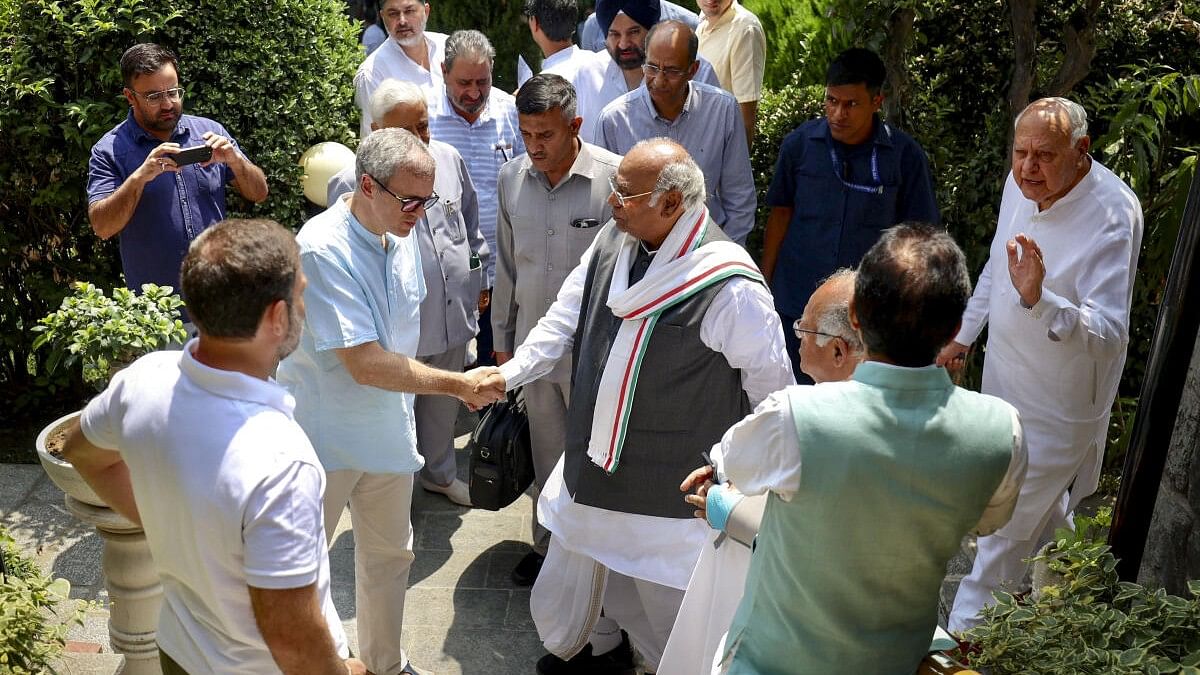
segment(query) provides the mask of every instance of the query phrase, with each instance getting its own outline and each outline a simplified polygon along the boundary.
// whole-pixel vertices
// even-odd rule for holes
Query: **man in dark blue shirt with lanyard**
[[[881,89],[887,73],[879,56],[866,49],[854,48],[840,53],[826,70],[825,117],[804,123],[784,139],[766,201],[772,207],[766,227],[761,268],[769,283],[785,329],[799,319],[811,294],[827,276],[842,267],[855,267],[885,229],[905,221],[940,222],[927,160],[922,148],[911,137],[876,117],[883,100]],[[788,351],[798,381],[807,381],[798,366],[799,341],[792,330],[784,330]]]

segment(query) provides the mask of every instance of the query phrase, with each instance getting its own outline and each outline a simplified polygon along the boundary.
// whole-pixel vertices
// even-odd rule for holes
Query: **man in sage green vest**
[[[848,382],[790,387],[769,397],[753,414],[729,430],[712,452],[719,479],[730,481],[747,495],[769,493],[743,597],[715,670],[730,673],[823,673],[831,671],[911,675],[927,651],[936,624],[939,589],[947,563],[969,531],[988,534],[1010,518],[1027,464],[1023,435],[1015,408],[997,398],[957,388],[933,359],[954,334],[971,291],[963,254],[945,231],[928,225],[903,225],[887,229],[859,266],[850,313],[868,353]],[[709,499],[708,510],[722,508]]]
[[[518,386],[551,372],[556,362],[573,350],[572,382],[564,455],[547,480],[538,500],[538,520],[553,533],[546,560],[531,594],[531,612],[548,653],[538,664],[538,673],[632,673],[631,643],[641,655],[643,670],[654,673],[709,527],[679,497],[678,487],[704,451],[766,396],[793,382],[782,331],[760,273],[743,248],[729,241],[707,214],[703,173],[681,145],[664,138],[636,144],[619,164],[608,200],[614,214],[561,287],[557,299],[489,385]],[[616,626],[628,633],[627,643]]]

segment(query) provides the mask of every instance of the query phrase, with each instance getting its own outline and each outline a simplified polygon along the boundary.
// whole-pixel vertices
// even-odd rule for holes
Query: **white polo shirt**
[[[96,446],[118,450],[129,468],[134,493],[155,564],[162,581],[164,598],[156,637],[161,648],[192,675],[208,673],[279,673],[278,669],[258,629],[247,588],[292,589],[316,583],[324,615],[340,656],[348,657],[346,638],[329,593],[329,572],[321,506],[325,474],[310,443],[292,417],[294,399],[277,383],[205,366],[191,356],[199,341],[192,339],[182,352],[158,352],[142,357],[115,377],[109,387],[86,406],[81,419],[83,434]]]

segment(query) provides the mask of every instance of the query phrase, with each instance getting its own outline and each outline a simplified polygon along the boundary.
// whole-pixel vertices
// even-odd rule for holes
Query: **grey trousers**
[[[538,380],[522,386],[530,428],[530,437],[535,473],[535,483],[539,492],[562,455],[565,445],[567,411],[570,397],[570,384]],[[546,555],[550,533],[538,523],[535,505],[532,521],[533,549],[542,555]]]
[[[458,476],[454,448],[454,430],[461,403],[456,397],[441,395],[417,395],[414,404],[415,425],[419,452],[426,462],[420,476],[438,485],[448,485]],[[462,371],[466,353],[466,343],[439,354],[417,357],[419,361],[431,367],[458,372]]]

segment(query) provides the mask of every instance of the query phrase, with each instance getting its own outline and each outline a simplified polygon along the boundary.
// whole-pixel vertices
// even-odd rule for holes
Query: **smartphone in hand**
[[[181,167],[189,164],[198,163],[209,161],[212,157],[213,151],[211,147],[206,145],[200,145],[182,150],[172,155],[171,158],[177,166]]]

